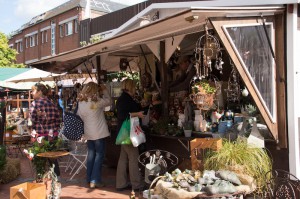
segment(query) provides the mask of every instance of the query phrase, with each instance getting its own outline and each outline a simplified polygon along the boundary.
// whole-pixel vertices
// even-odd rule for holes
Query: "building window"
[[[21,40],[19,43],[19,52],[23,52],[23,45]]]
[[[59,28],[60,37],[63,37],[63,25],[60,25]]]
[[[44,41],[44,35],[45,31],[42,31],[41,34],[41,42],[43,45]]]
[[[55,55],[55,49],[56,51],[55,46],[55,36],[56,28],[55,28],[56,26],[55,21],[51,21],[51,54],[54,55]]]
[[[38,32],[36,35],[36,45],[38,45]]]
[[[26,48],[28,48],[28,36],[27,38],[26,36],[25,41]]]
[[[45,34],[45,43],[49,42],[48,41],[47,37],[48,39],[47,34],[47,30],[43,31],[45,32],[44,36]]]
[[[33,36],[29,36],[29,45],[30,47],[34,47],[35,45],[35,35],[31,35]]]
[[[73,23],[71,20],[69,23],[68,21],[65,25],[65,35],[67,36],[73,34]]]
[[[77,33],[78,33],[78,19],[75,19],[74,22],[74,32]]]

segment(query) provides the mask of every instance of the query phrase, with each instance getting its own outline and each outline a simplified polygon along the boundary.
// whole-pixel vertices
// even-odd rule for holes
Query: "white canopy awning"
[[[4,81],[9,82],[16,82],[14,83],[23,82],[31,82],[48,81],[54,81],[56,76],[57,77],[61,75],[41,70],[34,68],[32,69],[27,71],[23,73],[17,75],[13,77],[6,80]]]

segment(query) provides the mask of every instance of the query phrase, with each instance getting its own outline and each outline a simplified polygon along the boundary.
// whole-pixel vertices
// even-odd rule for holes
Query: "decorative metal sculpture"
[[[203,86],[201,81],[206,78],[207,79],[211,78],[212,66],[214,60],[214,67],[222,73],[223,65],[224,63],[222,59],[222,54],[219,41],[216,37],[209,33],[208,28],[208,24],[207,26],[208,21],[207,20],[205,26],[204,24],[205,33],[197,40],[195,50],[195,58],[196,76],[191,80],[192,89],[196,88],[197,91],[193,90],[190,97],[197,106],[198,109],[203,110],[208,110],[214,106],[214,100],[216,93],[220,91],[220,86],[214,77],[212,82],[208,82],[206,87],[210,87],[210,83],[215,83],[214,87],[209,88],[210,91],[207,92],[207,89],[202,89]],[[213,88],[213,92],[211,92],[211,88]]]
[[[276,169],[271,171],[266,174],[267,184],[267,189],[268,187],[266,198],[287,199],[295,199],[299,197],[300,191],[300,180],[295,176],[286,171],[280,169]]]
[[[197,40],[195,50],[196,67],[197,73],[197,78],[201,79],[207,77],[212,70],[212,60],[215,60],[215,68],[220,71],[221,75],[222,73],[223,66],[224,62],[222,60],[222,55],[219,41],[216,37],[209,33],[208,28],[207,21],[204,26],[205,32],[205,34],[203,35]]]
[[[228,82],[228,87],[226,91],[227,93],[227,101],[230,102],[240,102],[240,96],[241,92],[240,89],[239,76],[235,68],[235,67],[231,61],[230,60],[230,64],[232,68],[232,69]]]

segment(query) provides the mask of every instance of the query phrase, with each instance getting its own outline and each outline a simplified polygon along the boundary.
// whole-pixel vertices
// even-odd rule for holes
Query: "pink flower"
[[[41,144],[43,139],[43,137],[38,137],[37,140],[38,143]]]
[[[32,138],[33,137],[36,137],[37,134],[35,130],[33,129],[31,133]]]
[[[29,154],[28,150],[26,149],[23,150],[23,151],[26,155]]]

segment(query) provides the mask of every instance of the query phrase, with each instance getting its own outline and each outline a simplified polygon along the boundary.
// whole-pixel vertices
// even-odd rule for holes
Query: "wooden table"
[[[69,153],[68,151],[50,151],[48,152],[38,153],[37,156],[40,157],[55,159],[60,158],[58,157],[62,157],[70,154]]]

